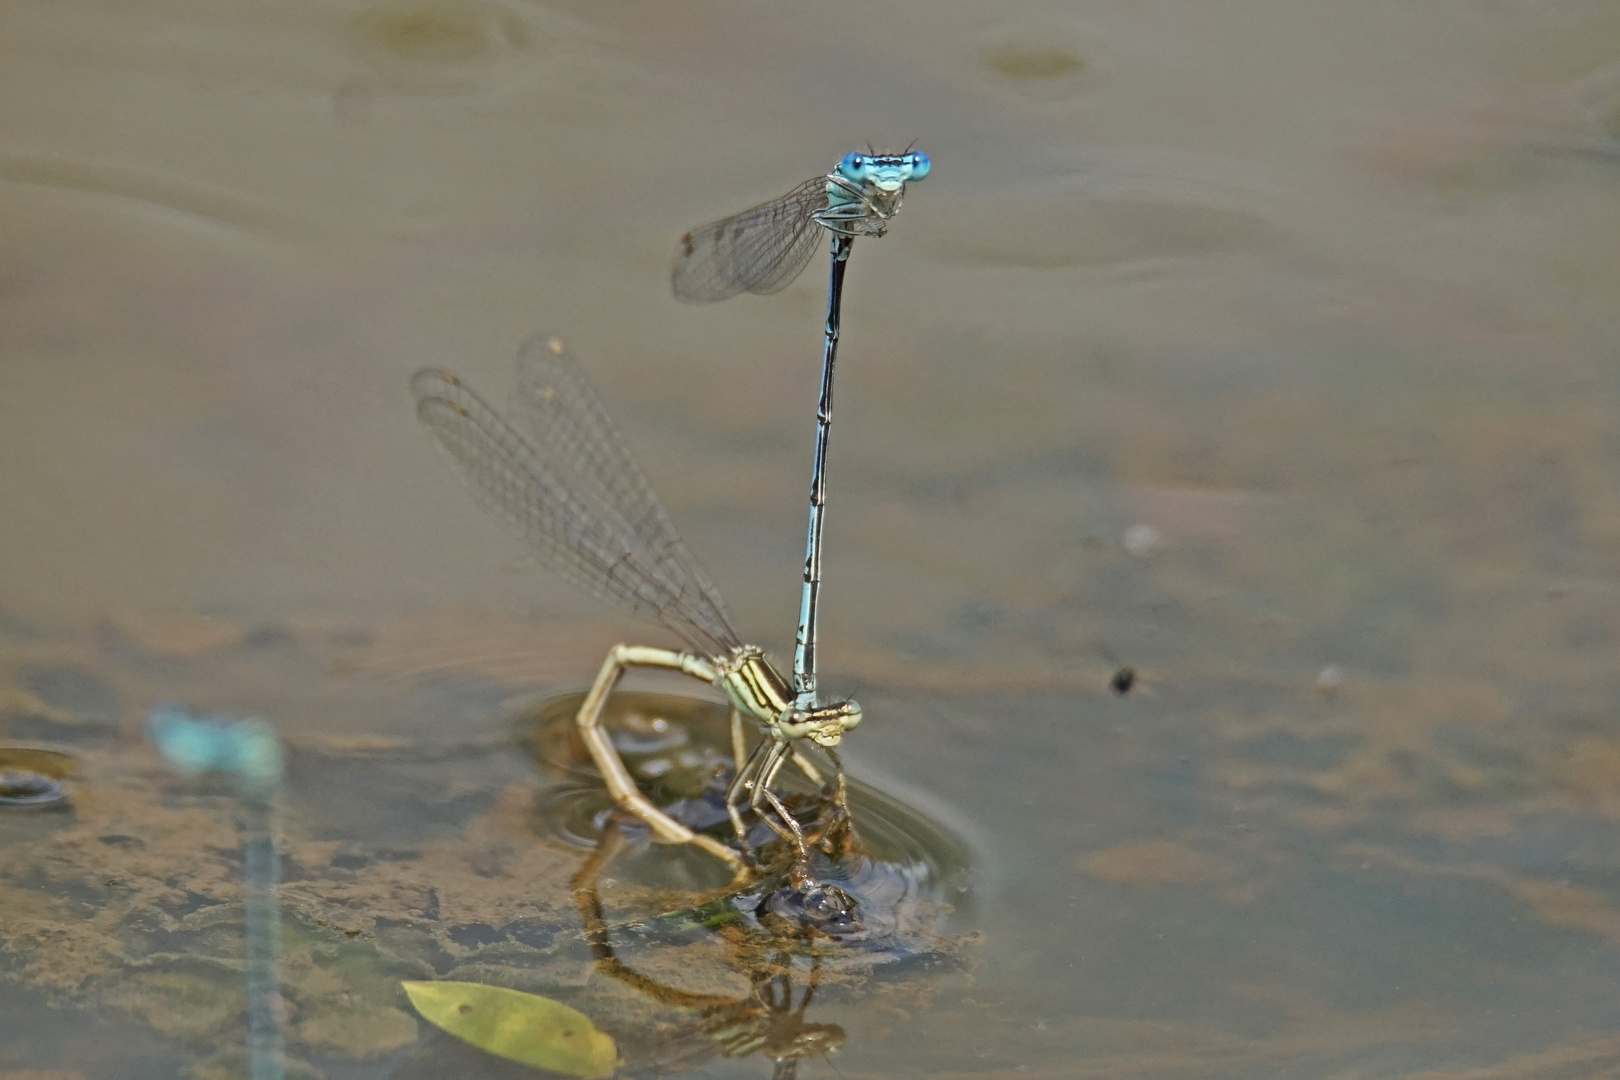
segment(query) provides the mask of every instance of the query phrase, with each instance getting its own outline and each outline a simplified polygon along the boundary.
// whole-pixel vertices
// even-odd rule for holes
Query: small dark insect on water
[[[1113,674],[1109,682],[1110,689],[1117,695],[1122,697],[1128,694],[1136,683],[1137,677],[1135,669],[1130,666],[1121,666]]]

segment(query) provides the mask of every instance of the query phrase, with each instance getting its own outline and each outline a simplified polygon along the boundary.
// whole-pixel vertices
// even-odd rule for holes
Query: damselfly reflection
[[[284,755],[274,729],[263,720],[197,716],[181,705],[169,703],[152,707],[147,720],[147,734],[170,768],[185,775],[222,774],[235,781],[243,809],[244,929],[245,946],[244,993],[248,1016],[248,1071],[250,1080],[283,1080],[285,1073],[278,967],[280,956],[280,905],[277,893],[280,877],[280,859],[276,844],[274,806],[284,767]]]
[[[624,843],[615,824],[607,825],[596,849],[571,882],[596,970],[664,1004],[697,1011],[699,1020],[683,1035],[663,1040],[657,1050],[634,1064],[637,1069],[687,1067],[706,1057],[740,1058],[757,1052],[773,1062],[773,1080],[793,1080],[800,1060],[829,1054],[843,1046],[846,1036],[840,1025],[809,1023],[804,1017],[814,998],[821,972],[821,956],[815,949],[808,950],[807,983],[795,999],[794,967],[804,942],[818,933],[814,927],[795,922],[793,932],[763,946],[738,950],[757,959],[748,972],[751,994],[742,998],[685,990],[654,979],[631,967],[616,955],[598,890],[598,877]],[[842,897],[842,889],[809,884],[808,891],[819,895],[829,891]],[[723,925],[717,931],[723,934],[736,927]]]

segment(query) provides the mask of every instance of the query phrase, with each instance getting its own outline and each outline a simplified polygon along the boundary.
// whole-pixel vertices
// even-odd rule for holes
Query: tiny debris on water
[[[1335,664],[1329,664],[1321,669],[1317,676],[1315,685],[1318,692],[1324,694],[1332,694],[1338,691],[1342,683],[1344,675],[1343,669]]]
[[[1135,685],[1137,678],[1137,674],[1133,666],[1120,666],[1113,674],[1109,683],[1111,690],[1117,695],[1122,697],[1128,694]]]
[[[1126,531],[1123,538],[1123,545],[1128,554],[1138,558],[1145,558],[1156,552],[1163,544],[1162,534],[1155,527],[1142,523],[1131,525]]]

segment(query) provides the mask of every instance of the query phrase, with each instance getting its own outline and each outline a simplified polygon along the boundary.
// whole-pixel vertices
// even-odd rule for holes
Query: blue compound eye
[[[866,164],[864,156],[858,152],[850,152],[844,156],[840,163],[839,168],[840,173],[852,181],[858,181],[863,178]]]
[[[921,180],[927,176],[931,168],[931,161],[926,153],[918,151],[909,154],[910,174],[910,180]]]

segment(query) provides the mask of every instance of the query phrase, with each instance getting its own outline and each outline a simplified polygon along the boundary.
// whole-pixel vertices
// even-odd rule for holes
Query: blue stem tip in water
[[[283,753],[273,727],[263,720],[200,716],[178,703],[162,703],[150,709],[146,725],[149,738],[170,767],[181,774],[228,773],[237,779],[244,809],[244,932],[247,964],[243,975],[247,1010],[249,1080],[285,1080],[284,1039],[279,1004],[279,905],[276,893],[280,872],[273,817],[273,797],[283,775]]]
[[[232,773],[253,788],[273,788],[281,779],[284,765],[281,747],[272,725],[255,718],[234,720],[215,716],[199,716],[180,704],[163,703],[153,707],[148,713],[147,732],[153,744],[171,768],[188,775],[216,772]]]

